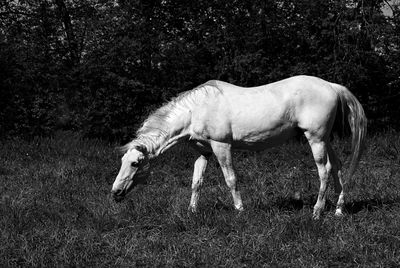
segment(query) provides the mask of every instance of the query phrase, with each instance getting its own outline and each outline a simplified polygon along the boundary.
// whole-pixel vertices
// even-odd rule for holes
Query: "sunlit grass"
[[[400,139],[398,133],[387,133],[368,139],[368,149],[352,182],[352,189],[346,205],[346,217],[334,218],[334,195],[330,194],[327,209],[320,221],[311,220],[311,214],[319,183],[315,167],[308,146],[292,143],[260,153],[235,152],[235,162],[246,211],[240,213],[234,212],[231,198],[215,160],[210,161],[199,202],[199,212],[195,214],[188,213],[192,169],[196,154],[184,146],[176,148],[154,162],[149,183],[133,191],[124,202],[116,204],[109,197],[111,185],[119,169],[120,159],[115,145],[96,140],[87,140],[71,133],[61,133],[52,138],[39,138],[29,141],[13,139],[0,142],[0,266],[81,266],[149,266],[199,266],[258,267],[263,265],[284,267],[357,266],[369,266],[394,267],[400,263]],[[348,143],[335,142],[335,149],[343,160],[350,155]],[[296,191],[302,192],[300,200],[293,198]]]

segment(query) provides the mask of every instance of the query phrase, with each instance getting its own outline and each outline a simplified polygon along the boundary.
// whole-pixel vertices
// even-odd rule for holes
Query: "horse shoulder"
[[[196,104],[191,110],[191,114],[190,133],[192,139],[201,140],[208,140],[210,139],[218,141],[226,141],[231,136],[231,132],[229,114],[230,114],[229,107],[226,102],[221,93],[213,94],[207,94],[199,101]]]

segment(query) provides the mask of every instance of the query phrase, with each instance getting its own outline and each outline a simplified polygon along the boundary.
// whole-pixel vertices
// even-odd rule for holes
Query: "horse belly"
[[[272,96],[265,97],[261,96],[257,98],[249,99],[245,105],[243,104],[238,108],[231,110],[231,117],[230,119],[232,128],[233,140],[241,146],[262,147],[269,147],[280,144],[295,134],[295,130],[297,125],[293,109],[289,102],[283,100]]]
[[[294,136],[298,135],[298,128],[289,122],[285,124],[277,125],[275,128],[259,129],[251,131],[247,131],[241,135],[240,136],[234,135],[232,144],[234,149],[253,150],[262,150],[273,147],[279,145],[283,143]]]

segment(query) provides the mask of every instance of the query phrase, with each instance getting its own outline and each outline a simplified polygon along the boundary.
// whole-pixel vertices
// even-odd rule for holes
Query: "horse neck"
[[[139,135],[136,141],[146,147],[148,153],[150,158],[156,157],[183,140],[189,136],[188,127],[190,124],[190,111],[182,111],[182,112],[175,114],[174,117],[169,118],[165,123],[162,128],[155,128],[151,131],[145,134]]]

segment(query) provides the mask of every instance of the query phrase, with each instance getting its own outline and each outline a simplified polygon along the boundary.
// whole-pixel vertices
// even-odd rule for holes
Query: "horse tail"
[[[358,163],[365,147],[365,139],[367,131],[367,119],[364,110],[362,106],[355,96],[345,87],[337,84],[332,84],[332,86],[337,93],[339,98],[339,103],[337,112],[337,116],[341,114],[341,118],[338,118],[341,122],[342,127],[346,128],[345,124],[350,128],[352,136],[352,144],[351,148],[352,152],[351,161],[349,171],[349,175],[348,179],[352,177],[358,165]],[[347,123],[345,118],[347,117]]]

